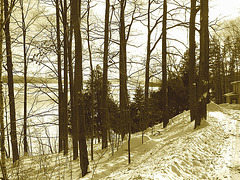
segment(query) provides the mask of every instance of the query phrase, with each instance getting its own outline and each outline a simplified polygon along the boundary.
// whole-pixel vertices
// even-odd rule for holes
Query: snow
[[[194,122],[190,122],[189,111],[185,111],[181,114],[171,119],[167,128],[163,129],[161,123],[152,128],[148,128],[144,133],[144,142],[142,145],[142,132],[133,134],[131,140],[131,164],[128,164],[127,137],[123,142],[121,146],[116,149],[116,144],[112,144],[108,149],[102,150],[100,144],[94,144],[94,161],[90,161],[89,172],[83,179],[157,179],[161,180],[190,179],[240,179],[240,105],[231,105],[227,104],[217,105],[211,102],[208,106],[208,114],[207,121],[201,122],[201,127],[194,129]],[[71,153],[67,156],[57,154],[28,157],[22,158],[20,168],[14,167],[9,162],[8,169],[11,169],[13,179],[16,178],[18,173],[22,179],[79,179],[81,175],[79,164],[79,160],[71,161]]]

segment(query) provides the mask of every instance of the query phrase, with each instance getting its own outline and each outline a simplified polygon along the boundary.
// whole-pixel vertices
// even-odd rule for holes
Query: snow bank
[[[101,150],[101,143],[94,146],[94,161],[90,161],[90,173],[80,179],[113,179],[117,180],[127,179],[131,180],[136,179],[171,180],[192,179],[224,179],[225,177],[229,179],[236,177],[236,174],[231,174],[231,172],[237,173],[238,167],[240,167],[239,159],[240,155],[239,146],[240,148],[240,121],[238,121],[240,115],[240,111],[234,110],[226,110],[222,107],[211,102],[208,105],[208,116],[207,121],[203,121],[198,129],[194,129],[194,122],[190,122],[189,111],[185,111],[177,116],[171,119],[169,125],[163,129],[161,124],[156,125],[153,129],[149,128],[145,131],[144,141],[143,145],[141,133],[133,134],[131,140],[131,165],[128,164],[128,142],[126,138],[121,146],[113,154],[111,147],[105,150]],[[75,161],[71,161],[71,154],[66,156],[55,154],[24,159],[21,161],[28,164],[27,167],[20,166],[20,179],[38,179],[39,177],[47,179],[79,179],[81,175],[79,164],[79,160]],[[19,173],[19,169],[7,167],[14,173]],[[16,176],[12,175],[13,180]]]
[[[139,134],[132,135],[131,144],[131,164],[128,166],[127,145],[127,141],[123,141],[123,146],[115,153],[113,157],[104,162],[99,164],[98,169],[93,176],[93,179],[164,179],[168,180],[169,179],[173,180],[178,179],[217,179],[216,167],[225,138],[224,130],[216,117],[212,117],[210,113],[208,113],[208,120],[201,123],[201,127],[195,130],[194,127],[194,122],[190,122],[189,111],[184,111],[183,113],[171,119],[167,128],[163,129],[161,123],[153,127],[154,133],[152,133],[152,129],[150,128],[145,132],[148,136],[144,135],[144,144],[141,143],[141,135]],[[222,111],[221,107],[211,102],[208,106],[208,112],[215,112]]]
[[[207,106],[208,113],[210,110],[210,112],[219,111],[221,112],[222,110],[222,108],[218,105],[212,102],[210,102]]]
[[[223,103],[225,104],[221,104],[221,108],[222,107],[226,109],[239,110],[240,110],[240,104],[235,104]]]
[[[139,136],[132,137],[130,141],[130,149],[132,150],[142,145],[142,137],[141,135],[137,135]],[[124,141],[124,142],[121,148],[126,151],[128,150],[128,140]],[[144,143],[152,138],[148,137],[150,136],[145,135],[143,137],[143,141]]]

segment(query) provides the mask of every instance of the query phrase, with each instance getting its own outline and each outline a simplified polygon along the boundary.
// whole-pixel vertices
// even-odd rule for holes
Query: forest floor
[[[171,119],[167,128],[163,129],[161,124],[156,125],[152,128],[147,129],[144,134],[144,142],[142,145],[142,133],[133,134],[131,140],[131,165],[128,164],[127,139],[124,141],[117,151],[115,147],[111,146],[106,150],[101,150],[101,144],[94,144],[94,161],[90,161],[89,172],[83,179],[152,179],[156,180],[169,179],[175,180],[182,179],[231,179],[236,180],[240,179],[240,105],[231,105],[227,104],[217,105],[211,102],[208,106],[208,117],[198,129],[194,130],[194,122],[190,122],[189,111],[185,111],[177,116]],[[71,161],[71,151],[68,156],[56,154],[27,157],[23,157],[15,167],[10,163],[8,163],[8,169],[9,179],[79,179],[81,175],[79,164],[79,160]]]

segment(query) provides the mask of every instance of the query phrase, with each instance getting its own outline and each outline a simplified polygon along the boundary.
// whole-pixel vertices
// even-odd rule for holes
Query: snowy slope
[[[175,180],[182,179],[240,179],[240,139],[239,135],[240,129],[240,106],[224,104],[219,106],[211,102],[208,106],[208,120],[203,122],[200,128],[194,131],[194,122],[190,122],[189,111],[186,111],[170,120],[170,123],[167,128],[163,129],[161,124],[156,125],[153,129],[147,129],[144,136],[144,141],[143,145],[141,133],[132,134],[131,147],[131,164],[128,165],[127,141],[125,140],[122,145],[118,150],[114,149],[114,155],[110,146],[108,150],[101,150],[101,144],[95,144],[94,161],[90,161],[90,173],[80,179],[171,179]],[[34,157],[26,157],[20,160],[20,168],[14,168],[9,165],[8,169],[11,170],[11,179],[17,179],[17,175],[22,179],[78,179],[81,175],[79,164],[79,160],[71,161],[71,153],[66,157],[57,154]]]
[[[150,128],[146,134],[150,137],[143,145],[139,144],[139,146],[133,149],[131,153],[132,162],[129,166],[127,163],[127,152],[120,149],[117,156],[111,157],[99,162],[97,169],[92,173],[88,174],[84,179],[94,178],[95,179],[212,179],[217,177],[217,172],[218,168],[217,166],[218,160],[221,154],[221,150],[224,144],[226,134],[224,130],[216,117],[210,114],[215,111],[221,112],[221,108],[211,102],[208,108],[210,110],[208,120],[207,122],[203,122],[201,127],[194,131],[194,122],[190,122],[189,112],[185,112],[171,119],[170,124],[166,129],[162,129],[162,125],[160,124],[154,127],[155,135],[152,135]],[[141,144],[141,134],[135,134],[134,138],[139,140]]]

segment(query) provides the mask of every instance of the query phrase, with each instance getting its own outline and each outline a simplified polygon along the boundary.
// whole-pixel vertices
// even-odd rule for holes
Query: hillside
[[[141,133],[132,134],[131,148],[131,153],[132,163],[128,166],[127,151],[127,143],[125,140],[117,152],[115,147],[111,147],[107,150],[101,150],[101,144],[95,144],[94,161],[90,161],[90,173],[81,179],[162,179],[197,179],[240,179],[240,142],[239,133],[240,105],[223,105],[219,106],[211,102],[208,106],[208,120],[202,123],[201,127],[196,130],[193,129],[195,122],[190,122],[189,111],[186,111],[170,120],[169,126],[165,129],[162,128],[162,124],[155,125],[153,129],[149,128],[145,133],[143,145],[141,142]],[[9,165],[8,168],[11,179],[17,179],[17,174],[22,179],[78,179],[81,175],[79,168],[79,160],[75,161],[70,160],[71,152],[70,155],[65,157],[61,154],[45,155],[21,158],[19,168],[14,168]],[[114,148],[114,154],[111,153]]]

